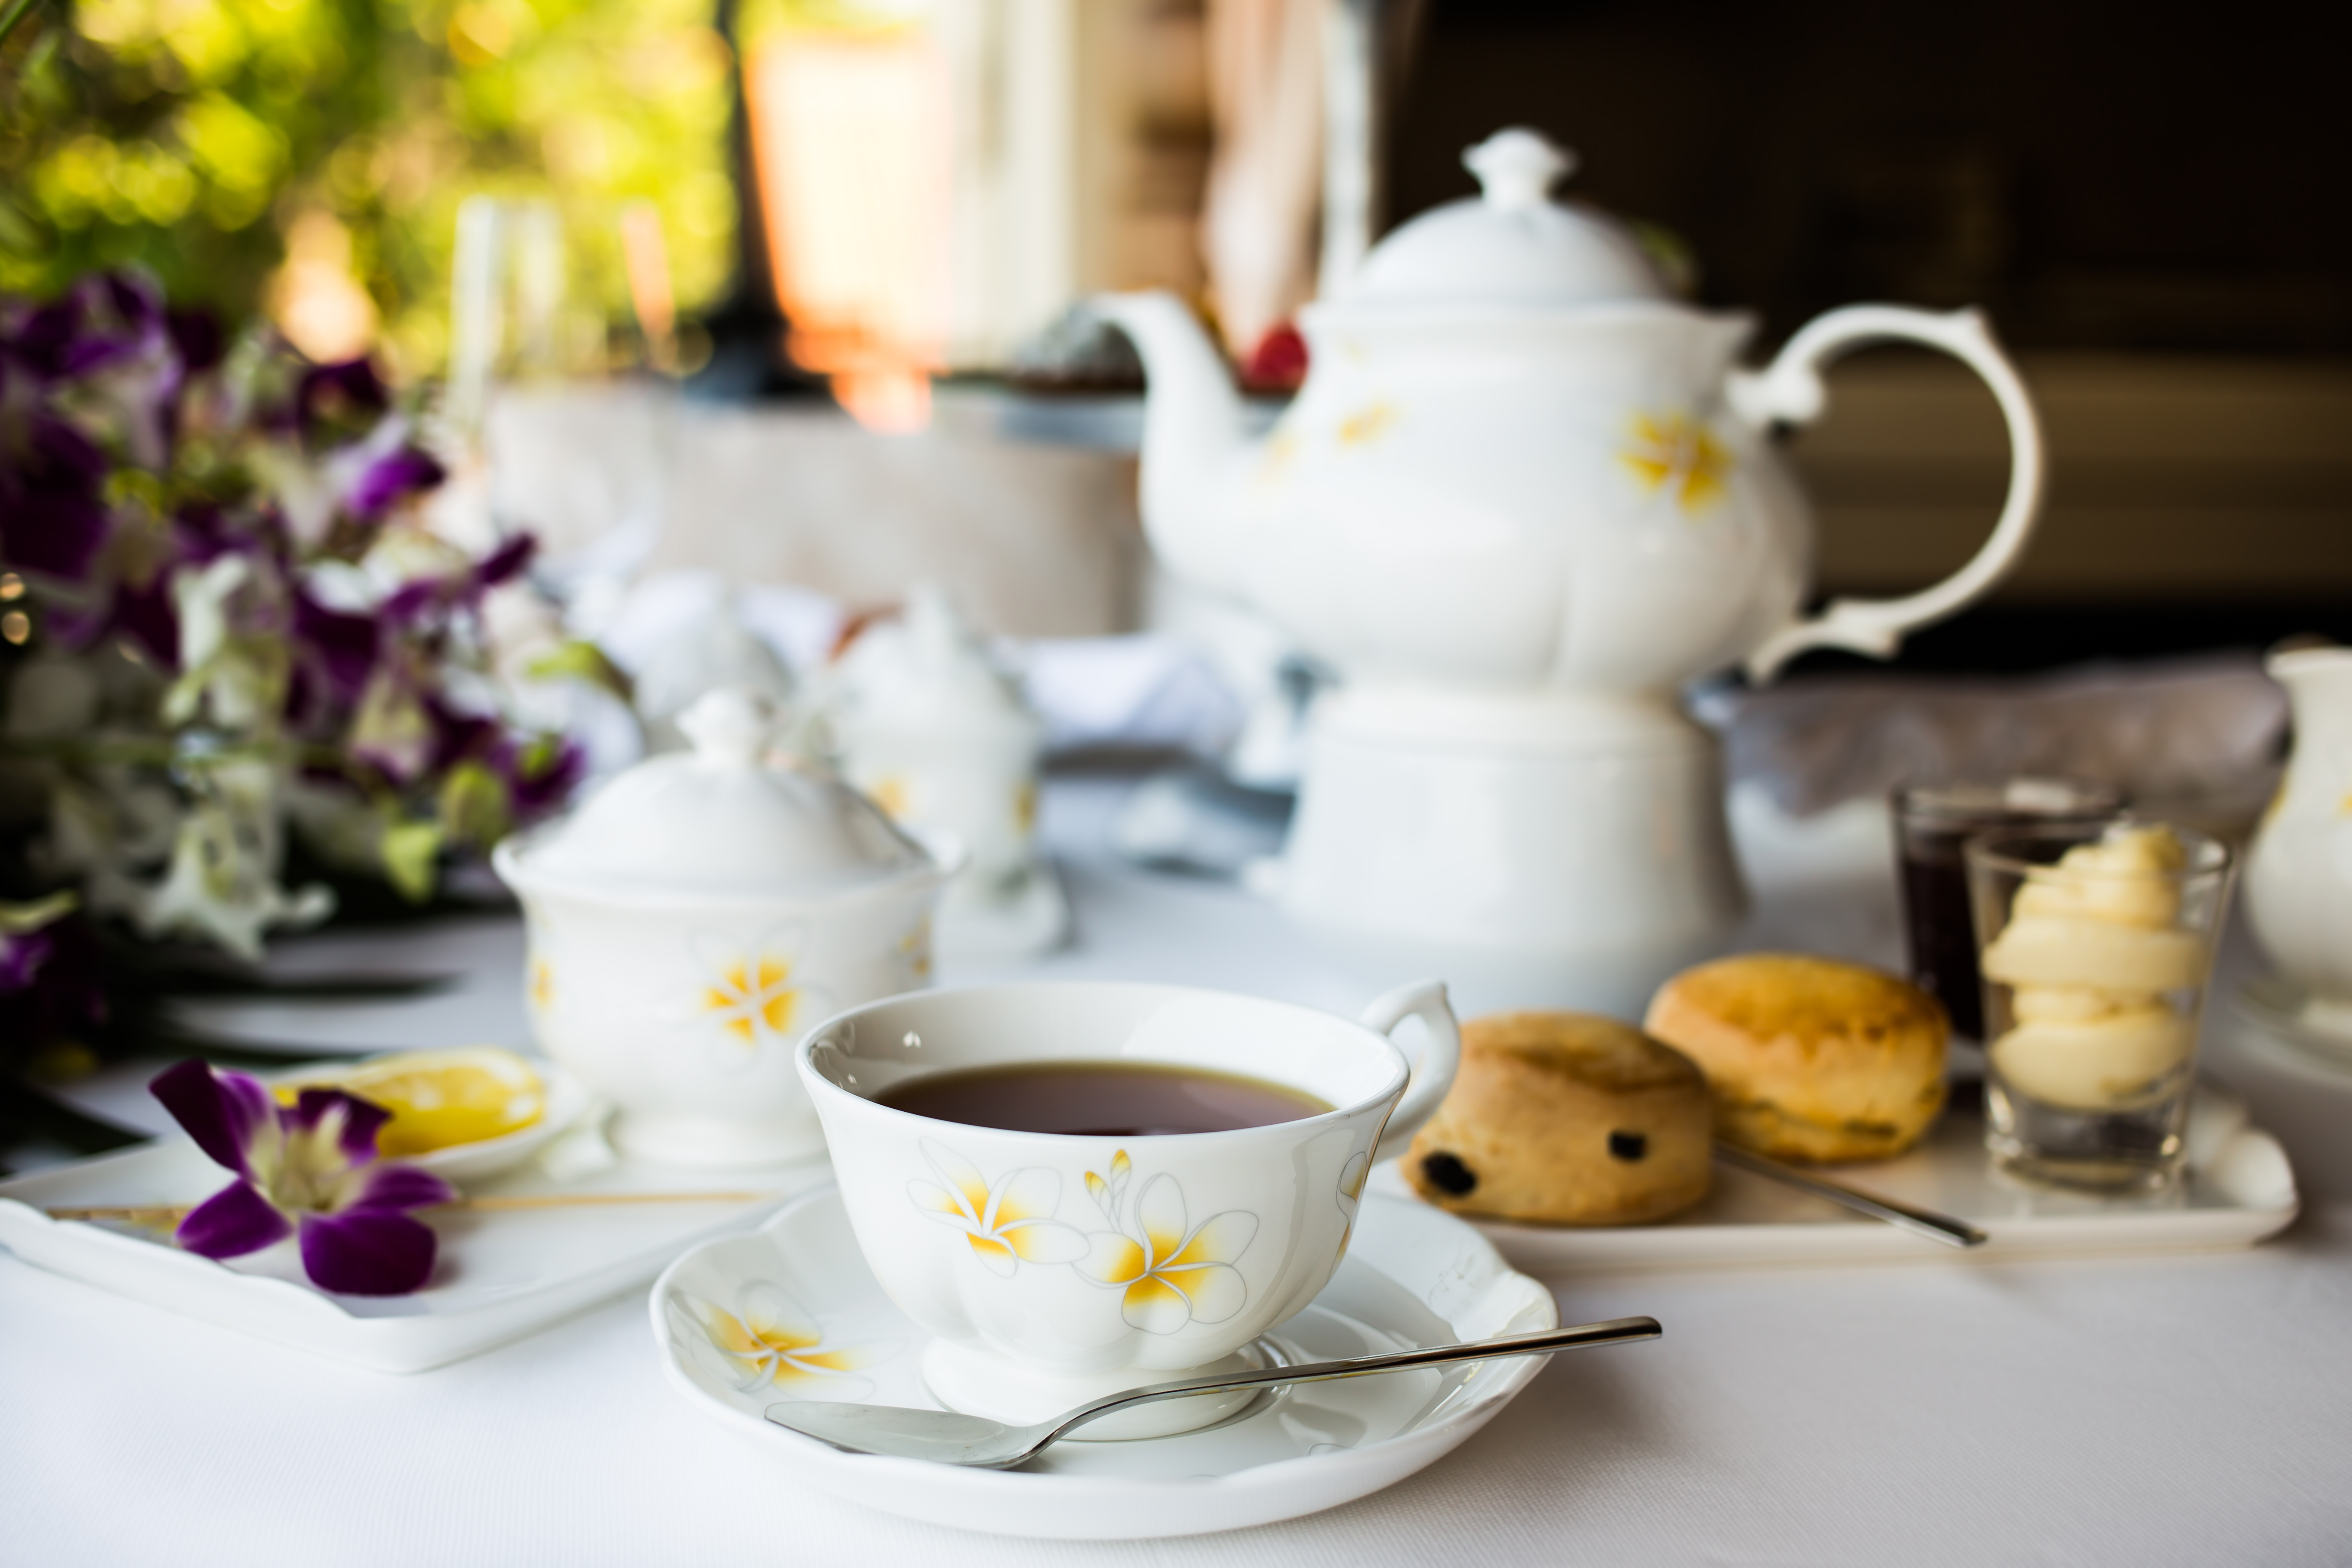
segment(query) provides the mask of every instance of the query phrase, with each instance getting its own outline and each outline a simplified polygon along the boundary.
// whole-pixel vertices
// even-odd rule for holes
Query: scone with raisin
[[[1653,1221],[1688,1207],[1707,1194],[1710,1179],[1710,1105],[1705,1079],[1691,1060],[1630,1025],[1601,1016],[1528,1011],[1484,1017],[1464,1025],[1461,1067],[1448,1098],[1414,1139],[1402,1166],[1421,1196],[1451,1212],[1546,1224],[1599,1226]]]
[[[1655,994],[1644,1022],[1649,1032],[1693,1058],[1705,1072],[1716,1100],[1716,1133],[1729,1142],[1778,1158],[1825,1163],[1887,1159],[1914,1144],[1943,1107],[1948,1022],[1940,1003],[1915,985],[1871,968],[1808,955],[1751,952],[1703,964],[1675,976]]]

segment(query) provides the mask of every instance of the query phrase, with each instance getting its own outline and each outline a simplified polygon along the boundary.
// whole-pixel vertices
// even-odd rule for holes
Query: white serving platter
[[[667,1382],[689,1403],[765,1454],[778,1477],[880,1511],[989,1533],[1087,1540],[1146,1540],[1234,1529],[1310,1514],[1368,1494],[1423,1468],[1475,1434],[1535,1377],[1542,1359],[1523,1357],[1277,1389],[1213,1427],[1161,1438],[1057,1444],[1016,1470],[992,1471],[845,1452],[764,1420],[765,1407],[786,1399],[842,1399],[935,1409],[918,1370],[927,1336],[890,1303],[859,1253],[837,1190],[826,1185],[796,1200],[755,1233],[698,1245],[663,1273],[649,1300],[654,1342]],[[1374,1198],[1364,1203],[1346,1260],[1315,1301],[1264,1338],[1285,1360],[1321,1360],[1539,1331],[1559,1324],[1551,1292],[1509,1268],[1469,1226],[1423,1205]],[[698,1309],[736,1312],[788,1302],[805,1339],[798,1349],[861,1352],[855,1374],[791,1372],[731,1356],[712,1339]]]
[[[1984,1245],[1961,1250],[1864,1217],[1765,1177],[1717,1163],[1711,1194],[1696,1208],[1656,1225],[1600,1227],[1546,1226],[1481,1220],[1474,1222],[1514,1266],[1542,1276],[1604,1269],[1871,1262],[2000,1263],[2020,1258],[2209,1251],[2247,1247],[2285,1228],[2299,1212],[2292,1169],[2274,1138],[2245,1124],[2243,1109],[2230,1096],[2200,1088],[2189,1135],[2190,1170],[2170,1192],[2145,1197],[2101,1197],[2027,1186],[1997,1173],[1985,1149],[1980,1111],[1960,1097],[1917,1147],[1894,1162],[1824,1168],[1820,1173],[1867,1193],[1932,1209],[1972,1224],[1990,1237]],[[1370,1190],[1411,1195],[1394,1163],[1376,1169]]]
[[[47,1208],[193,1203],[219,1189],[230,1177],[184,1137],[175,1136],[0,1183],[0,1242],[23,1261],[183,1315],[371,1370],[401,1374],[428,1370],[496,1346],[645,1283],[697,1241],[750,1227],[792,1196],[831,1179],[823,1159],[778,1167],[688,1170],[624,1158],[595,1173],[558,1181],[536,1164],[467,1186],[469,1194],[753,1192],[760,1201],[671,1203],[428,1213],[441,1243],[439,1259],[425,1290],[386,1299],[329,1295],[305,1282],[291,1242],[223,1264],[179,1250],[163,1233],[122,1224],[50,1219]]]

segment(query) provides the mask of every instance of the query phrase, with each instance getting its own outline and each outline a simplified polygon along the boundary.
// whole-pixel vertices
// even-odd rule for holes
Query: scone
[[[1612,1225],[1658,1219],[1687,1207],[1706,1194],[1710,1181],[1709,1105],[1704,1077],[1691,1061],[1626,1023],[1590,1014],[1528,1012],[1483,1017],[1464,1025],[1460,1069],[1447,1099],[1415,1137],[1402,1165],[1410,1183],[1430,1203],[1456,1213],[1561,1225]]]
[[[1864,1161],[1891,1157],[1914,1144],[1943,1107],[1948,1021],[1941,1005],[1918,987],[1870,968],[1806,955],[1753,953],[1705,963],[1673,977],[1654,996],[1644,1025],[1650,1033],[1689,1056],[1705,1072],[1714,1097],[1717,1135],[1769,1156],[1814,1162]]]

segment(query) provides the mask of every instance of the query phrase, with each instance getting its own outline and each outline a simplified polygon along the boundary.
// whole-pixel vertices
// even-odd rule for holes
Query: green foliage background
[[[239,316],[263,304],[289,227],[304,212],[328,212],[350,233],[352,269],[378,306],[383,350],[404,376],[433,374],[446,354],[448,265],[458,205],[475,193],[554,198],[579,231],[610,229],[624,201],[649,200],[660,213],[680,308],[688,313],[712,301],[730,279],[736,212],[724,147],[731,52],[711,27],[712,0],[43,0],[0,50],[0,293],[46,297],[92,268],[137,264],[158,275],[173,300],[205,302]]]

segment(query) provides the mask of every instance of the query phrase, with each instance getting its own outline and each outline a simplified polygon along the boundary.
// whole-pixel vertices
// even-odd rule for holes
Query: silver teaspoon
[[[1632,1318],[1478,1342],[1173,1381],[1108,1395],[1035,1425],[1016,1426],[954,1412],[845,1403],[779,1403],[765,1411],[767,1420],[846,1451],[990,1468],[1016,1467],[1084,1423],[1130,1406],[1227,1389],[1325,1381],[1392,1371],[1562,1351],[1661,1337],[1662,1329],[1654,1318]]]
[[[1715,1158],[1724,1163],[1811,1194],[1856,1212],[1949,1246],[1966,1248],[1982,1245],[1990,1238],[1983,1230],[1940,1213],[1874,1196],[1719,1140],[1714,1145]]]

